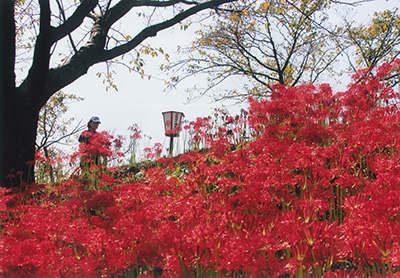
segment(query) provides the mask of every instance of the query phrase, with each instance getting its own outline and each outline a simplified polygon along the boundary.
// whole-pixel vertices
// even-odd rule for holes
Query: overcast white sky
[[[130,73],[123,67],[119,68],[116,78],[116,83],[118,87],[118,93],[111,89],[107,92],[101,78],[96,77],[96,73],[105,69],[101,64],[91,68],[87,74],[72,84],[62,90],[67,93],[72,93],[85,98],[82,102],[70,104],[70,111],[67,116],[72,116],[86,123],[92,115],[96,115],[100,117],[102,123],[99,128],[100,131],[105,130],[115,135],[119,134],[124,135],[128,134],[127,128],[134,123],[138,124],[144,134],[153,137],[150,142],[142,143],[141,149],[152,146],[157,142],[163,143],[166,149],[170,140],[165,138],[163,125],[162,112],[172,110],[183,112],[186,120],[191,121],[199,117],[205,117],[211,114],[213,107],[220,107],[225,104],[232,115],[239,114],[240,107],[227,103],[211,103],[212,99],[205,97],[198,101],[185,105],[187,98],[186,87],[181,85],[178,89],[166,93],[163,91],[165,87],[164,81],[156,79],[144,80],[134,73]],[[174,51],[178,45],[188,45],[194,36],[192,27],[185,31],[176,28],[161,32],[149,42],[153,46],[160,46],[168,52],[173,60],[175,56]],[[361,19],[372,16],[373,12],[384,9],[391,9],[395,7],[400,7],[400,0],[376,0],[357,8],[357,16]],[[158,61],[151,60],[150,56],[147,62],[150,68],[154,67],[151,74],[158,75]],[[194,78],[187,85],[194,84],[200,81]],[[237,84],[239,89],[242,84]]]

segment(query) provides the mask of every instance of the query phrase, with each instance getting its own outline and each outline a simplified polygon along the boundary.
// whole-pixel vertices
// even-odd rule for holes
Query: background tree
[[[350,69],[354,72],[361,68],[366,69],[372,74],[373,70],[380,64],[387,62],[391,62],[399,57],[400,53],[400,17],[398,13],[398,8],[392,11],[388,10],[374,14],[374,16],[368,24],[359,25],[357,26],[352,22],[347,21],[344,31],[346,36],[344,41],[349,45],[345,51]],[[386,77],[391,86],[398,84],[399,80],[399,72],[395,71],[392,75]]]
[[[158,1],[148,0],[138,1],[124,0],[114,1],[108,0],[56,1],[45,0],[27,1],[1,0],[0,5],[0,64],[0,185],[10,187],[19,180],[33,181],[33,172],[30,166],[34,164],[36,129],[40,109],[54,93],[86,74],[92,65],[114,59],[137,48],[147,38],[156,36],[157,32],[178,24],[185,19],[203,10],[215,8],[232,0],[184,1],[174,0]],[[16,42],[29,36],[25,33],[18,38],[20,27],[31,27],[35,41],[31,46],[33,51],[26,75],[20,82],[15,75],[17,56]],[[128,34],[112,28],[127,21],[131,29]],[[71,52],[62,51],[68,43]],[[133,67],[140,68],[140,61]],[[164,16],[156,16],[162,12]]]
[[[173,77],[172,82],[178,82],[194,74],[206,73],[208,78],[208,87],[202,93],[202,95],[231,77],[246,77],[246,87],[240,92],[232,89],[224,94],[223,98],[232,97],[245,98],[249,95],[256,96],[262,96],[267,93],[266,88],[273,84],[278,83],[292,86],[304,82],[315,82],[326,71],[330,70],[339,54],[334,43],[330,43],[332,37],[320,27],[326,22],[328,18],[324,11],[329,7],[330,1],[312,0],[281,0],[277,1],[255,1],[249,3],[245,1],[236,2],[233,10],[225,10],[209,25],[198,31],[199,38],[195,41],[188,52],[193,53],[190,58],[179,63],[185,63],[183,77]]]
[[[75,101],[80,101],[84,99],[76,96],[77,95],[63,93],[62,91],[59,91],[53,95],[41,109],[39,113],[39,117],[37,129],[36,146],[36,152],[43,151],[44,158],[46,162],[59,156],[63,152],[55,145],[68,145],[71,141],[71,137],[79,132],[83,131],[85,128],[81,121],[78,121],[74,118],[65,119],[64,116],[69,109],[68,104]],[[41,172],[48,172],[49,180],[53,182],[54,180],[54,171],[52,163],[41,163],[39,167],[46,171]],[[34,165],[38,168],[38,162]]]
[[[72,94],[66,94],[61,91],[57,91],[41,109],[39,115],[39,119],[37,128],[36,151],[44,150],[55,144],[68,144],[70,137],[75,134],[85,129],[85,125],[80,121],[77,122],[75,118],[64,119],[63,116],[68,110],[68,104],[75,101],[80,101],[84,99]]]

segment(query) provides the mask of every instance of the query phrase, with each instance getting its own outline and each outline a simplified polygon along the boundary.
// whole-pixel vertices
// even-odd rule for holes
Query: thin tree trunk
[[[50,180],[53,184],[54,180],[54,173],[53,166],[49,163],[48,162],[48,161],[50,157],[49,152],[47,147],[44,147],[43,149],[45,154],[45,158],[47,159],[45,166],[48,170],[49,168],[49,174]]]

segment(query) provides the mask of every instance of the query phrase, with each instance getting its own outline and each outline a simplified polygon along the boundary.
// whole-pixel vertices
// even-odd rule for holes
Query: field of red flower
[[[199,120],[192,126],[207,144],[206,150],[190,152],[173,158],[160,158],[150,167],[134,175],[121,175],[111,169],[92,167],[90,174],[76,175],[65,181],[48,185],[32,184],[19,193],[1,189],[0,200],[1,237],[0,242],[0,276],[8,277],[323,277],[400,277],[400,126],[399,95],[379,81],[394,65],[383,65],[376,73],[374,78],[364,77],[361,82],[351,84],[346,92],[333,94],[329,85],[304,85],[294,88],[274,87],[272,97],[260,101],[250,100],[247,123],[251,131],[251,140],[231,140],[242,130],[228,132],[224,129],[217,130],[218,135],[203,131]]]

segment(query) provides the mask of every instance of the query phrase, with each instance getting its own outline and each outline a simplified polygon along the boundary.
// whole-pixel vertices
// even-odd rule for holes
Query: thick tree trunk
[[[8,188],[13,187],[21,187],[27,182],[34,182],[34,166],[35,148],[34,144],[36,137],[36,129],[38,117],[38,113],[37,109],[33,109],[26,100],[17,98],[10,101],[2,101],[0,105],[2,112],[0,133],[7,136],[2,136],[2,140],[0,145],[1,159],[0,175],[1,177],[1,185]]]
[[[14,12],[14,1],[10,0],[0,1],[0,83],[0,157],[0,186],[10,187],[12,185],[7,182],[6,178],[12,168],[17,167],[10,160],[15,160],[11,150],[14,149],[14,152],[18,152],[18,148],[13,141],[12,145],[8,145],[16,132],[12,132],[10,127],[14,125],[14,117],[16,116],[15,109],[13,112],[13,99],[16,93],[15,84],[14,66],[15,62],[15,35]]]
[[[40,33],[37,38],[35,47],[33,63],[28,76],[25,80],[23,85],[16,89],[15,75],[14,71],[15,67],[15,50],[16,30],[14,19],[14,0],[0,0],[0,99],[0,186],[9,188],[14,187],[20,187],[27,183],[34,182],[34,165],[36,132],[39,110],[49,97],[44,94],[48,70],[50,42],[49,43],[50,13],[49,2],[39,0],[41,9],[40,23]]]

